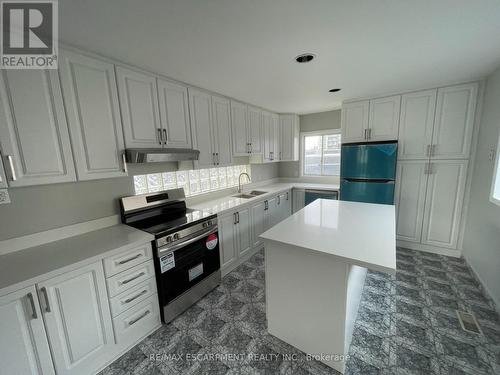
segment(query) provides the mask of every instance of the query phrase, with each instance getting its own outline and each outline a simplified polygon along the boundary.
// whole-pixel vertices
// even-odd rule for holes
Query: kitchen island
[[[396,266],[395,209],[393,205],[386,205],[318,199],[262,234],[265,248],[266,300],[268,332],[284,341],[343,373],[362,290],[367,269],[394,274]]]

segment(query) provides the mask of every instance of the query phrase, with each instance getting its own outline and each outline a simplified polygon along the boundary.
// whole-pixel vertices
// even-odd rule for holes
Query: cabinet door
[[[193,148],[200,151],[199,158],[195,165],[201,168],[206,167],[213,167],[215,164],[215,148],[213,144],[214,134],[213,136],[211,94],[193,89],[188,89],[190,104],[191,124],[193,139]]]
[[[265,209],[266,205],[264,200],[252,206],[252,212],[251,216],[252,220],[252,246],[254,247],[258,246],[262,244],[262,242],[259,237],[266,229],[265,219],[266,217],[266,211]]]
[[[290,214],[290,205],[289,194],[285,193],[279,194],[278,209],[279,212],[277,222],[278,223],[282,221],[287,218]]]
[[[342,105],[341,118],[342,139],[342,143],[347,143],[365,141],[365,129],[368,129],[369,100],[347,103]]]
[[[298,160],[299,154],[298,150],[299,144],[299,125],[298,121],[297,116],[293,115],[280,115],[280,130],[281,134],[280,151],[280,160],[287,161],[293,161]]]
[[[279,211],[278,210],[278,201],[277,197],[274,197],[268,200],[268,206],[265,215],[265,231],[266,231],[272,227],[277,224],[278,220]]]
[[[37,297],[35,288],[32,286],[1,297],[0,298],[0,352],[1,374],[54,374],[51,356],[40,308]]]
[[[186,87],[169,81],[158,79],[158,86],[160,114],[160,119],[163,131],[166,138],[165,142],[167,147],[180,148],[192,148],[191,135],[191,129],[189,117],[188,94]]]
[[[217,166],[226,166],[232,164],[231,139],[231,116],[230,101],[224,97],[212,96],[212,107],[214,131],[214,144],[216,144],[216,162]]]
[[[432,142],[432,133],[434,121],[435,109],[437,90],[434,89],[402,95],[398,143],[398,158],[401,160],[420,160],[429,158],[430,146]]]
[[[248,109],[247,105],[236,101],[231,101],[231,120],[232,136],[233,156],[248,156],[249,152],[249,137],[247,124],[248,116]]]
[[[157,148],[162,146],[162,140],[160,118],[158,106],[158,93],[156,81],[156,77],[133,70],[118,66],[116,70],[120,104],[126,148]]]
[[[238,211],[238,223],[237,227],[238,231],[238,251],[240,257],[246,254],[252,247],[252,241],[250,212],[250,208],[245,208]]]
[[[442,88],[438,89],[437,96],[436,112],[432,142],[433,146],[432,155],[433,159],[465,159],[469,157],[470,153],[478,88],[478,83],[472,83]]]
[[[111,318],[102,263],[98,262],[53,278],[38,285],[38,292],[41,303],[48,336],[53,355],[55,368],[58,374],[89,374],[94,372],[110,360],[113,354],[114,341]]]
[[[263,160],[268,162],[272,161],[272,153],[274,150],[273,143],[273,139],[274,131],[272,125],[271,114],[267,112],[263,111],[262,114],[262,124],[264,144],[263,151]]]
[[[401,95],[387,97],[370,100],[369,109],[369,141],[373,141],[398,140],[399,123],[400,111]]]
[[[220,261],[222,270],[226,269],[235,263],[237,259],[237,246],[236,213],[231,213],[218,217],[219,229],[219,236],[221,240],[220,247]]]
[[[432,245],[456,249],[457,245],[459,231],[462,212],[464,194],[468,161],[464,160],[443,160],[432,162],[430,166],[431,168],[428,179],[424,217],[422,236],[422,243]]]
[[[279,116],[276,114],[272,114],[271,117],[272,126],[273,138],[273,143],[271,148],[273,152],[273,160],[277,161],[281,160],[280,157],[281,157],[280,138],[281,134],[280,129]]]
[[[427,161],[400,161],[397,165],[397,171],[395,197],[395,202],[397,215],[396,230],[397,238],[401,240],[419,243],[421,240],[422,227],[424,210],[427,179],[426,169]]]
[[[66,118],[57,71],[39,70],[3,70],[0,75],[0,141],[6,166],[10,174],[10,187],[76,181],[74,163],[72,155]]]
[[[248,117],[249,137],[250,149],[252,154],[259,154],[263,152],[263,145],[262,122],[262,111],[259,109],[248,105]]]
[[[86,180],[127,176],[126,167],[124,163],[124,144],[121,120],[119,110],[118,98],[114,67],[110,63],[86,56],[67,51],[62,51],[59,70],[68,119],[74,157],[79,180]]]

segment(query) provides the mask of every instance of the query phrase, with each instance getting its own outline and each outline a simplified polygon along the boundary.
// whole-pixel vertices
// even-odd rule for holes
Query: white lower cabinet
[[[37,288],[42,307],[48,337],[52,351],[53,361],[57,374],[90,374],[98,370],[101,364],[107,361],[113,351],[114,340],[111,317],[105,284],[102,262],[98,262],[53,278],[45,282],[38,284]]]
[[[252,221],[252,246],[257,247],[262,245],[262,241],[258,238],[266,229],[266,221],[267,201],[261,201],[251,206],[252,213],[251,217]]]
[[[0,297],[0,353],[1,373],[21,375],[28,374],[55,374],[54,370],[48,342],[42,316],[42,314],[34,285],[29,287]]]

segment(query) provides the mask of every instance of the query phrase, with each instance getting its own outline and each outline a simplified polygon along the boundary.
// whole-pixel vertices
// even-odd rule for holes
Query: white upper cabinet
[[[114,349],[114,340],[111,317],[106,290],[106,285],[101,261],[53,278],[38,285],[39,294],[48,336],[53,355],[54,365],[58,374],[88,374],[95,373],[100,365],[108,360]]]
[[[35,287],[33,286],[0,297],[0,352],[1,374],[21,374],[26,375],[30,374],[35,375],[39,374],[48,375],[55,373],[53,368],[51,355],[45,329],[41,311],[36,292]]]
[[[248,126],[250,149],[251,154],[260,154],[263,152],[262,119],[262,113],[261,109],[252,106],[248,106]]]
[[[436,159],[464,159],[468,158],[470,154],[478,87],[478,83],[469,83],[467,84],[458,85],[438,89],[437,98],[436,111],[432,141],[432,157]]]
[[[120,105],[125,139],[125,144],[127,148],[157,148],[163,143],[162,138],[158,105],[158,95],[156,77],[152,75],[146,74],[130,69],[119,66],[116,66],[116,72],[118,85]]]
[[[434,120],[437,90],[433,89],[406,94],[402,95],[400,121],[398,149],[398,156],[400,160],[406,160],[411,159],[416,160],[427,159],[430,155],[430,148],[432,141],[432,135]]]
[[[216,158],[215,162],[217,166],[226,166],[232,163],[231,127],[231,110],[230,101],[224,97],[212,96],[213,132],[213,142],[216,155],[215,156]]]
[[[272,120],[272,114],[266,111],[262,111],[262,126],[264,138],[263,156],[263,160],[267,162],[273,161],[274,157],[273,158],[274,148],[274,130]]]
[[[179,148],[192,148],[191,135],[191,131],[189,115],[188,96],[187,88],[179,84],[160,79],[158,79],[158,91],[161,125],[164,138],[164,143],[166,147]]]
[[[298,116],[290,114],[285,114],[283,115],[279,115],[280,146],[279,155],[279,160],[284,161],[295,161],[299,160],[299,123]]]
[[[400,109],[401,95],[374,99],[369,102],[369,115],[367,140],[372,141],[376,141],[397,140],[398,136],[399,122]]]
[[[7,170],[11,187],[75,181],[76,177],[66,118],[57,71],[41,70],[3,70],[0,75],[0,142],[3,153],[3,161]]]
[[[397,162],[397,169],[395,199],[395,204],[397,212],[397,216],[396,229],[397,239],[407,241],[419,243],[421,240],[422,227],[426,192],[427,178],[426,170],[428,165],[426,161],[415,160],[407,161],[406,160]]]
[[[61,51],[59,69],[70,132],[78,177],[81,180],[86,180],[126,176],[126,166],[124,162],[124,143],[114,68],[112,64],[95,58],[68,51]]]
[[[249,135],[247,123],[248,117],[248,106],[243,103],[235,101],[231,101],[231,122],[232,136],[233,156],[248,156],[250,152],[249,142]]]
[[[430,163],[426,196],[422,237],[422,243],[442,247],[453,248],[457,248],[458,238],[460,227],[464,196],[468,161],[466,160],[440,160]]]
[[[193,147],[200,151],[199,158],[195,164],[201,168],[214,166],[216,162],[215,151],[213,144],[212,108],[211,101],[211,95],[205,92],[194,89],[188,89],[189,95],[191,119],[191,125],[193,137]]]
[[[366,140],[368,126],[369,112],[369,101],[367,100],[362,101],[346,103],[342,105],[341,115],[342,143],[361,142]]]
[[[281,153],[281,135],[280,126],[279,115],[274,113],[272,114],[271,115],[272,131],[272,135],[273,141],[271,147],[273,150],[273,161],[280,161]]]

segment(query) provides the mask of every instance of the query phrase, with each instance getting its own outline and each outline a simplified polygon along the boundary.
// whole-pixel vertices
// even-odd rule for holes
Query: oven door
[[[159,288],[160,300],[164,306],[216,271],[220,270],[219,242],[217,228],[193,239],[187,241],[187,245],[170,250],[167,248],[163,250],[159,249],[158,254],[157,276]]]

